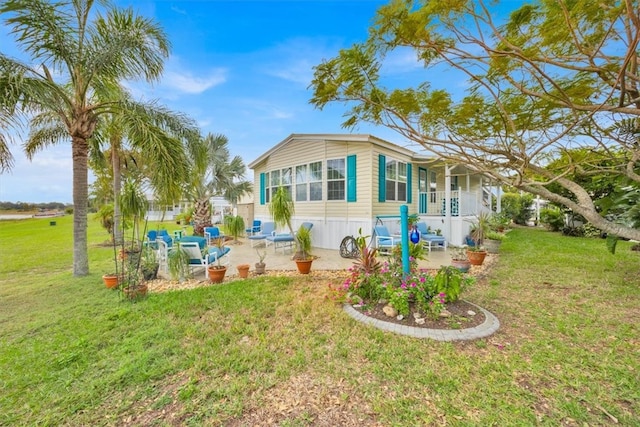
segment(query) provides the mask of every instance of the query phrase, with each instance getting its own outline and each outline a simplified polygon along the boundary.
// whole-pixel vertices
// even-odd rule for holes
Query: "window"
[[[346,171],[345,158],[341,159],[335,159],[327,160],[327,200],[345,200],[346,176]]]
[[[264,181],[265,201],[267,203],[269,203],[271,199],[270,177],[270,173],[265,173],[264,176]]]
[[[309,165],[309,172],[310,170],[309,179],[309,200],[314,201],[320,201],[323,199],[322,190],[322,162],[314,162]]]
[[[308,184],[307,165],[301,165],[296,167],[296,201],[308,201]]]
[[[292,175],[292,168],[287,168],[275,170],[265,174],[265,202],[269,203],[280,185],[286,189],[291,195]]]
[[[437,196],[436,190],[437,192],[436,172],[431,171],[430,174],[429,193],[430,191],[430,202],[435,204]]]
[[[385,167],[386,173],[385,187],[386,191],[386,201],[407,201],[407,163],[401,162],[391,159],[387,159]]]
[[[322,162],[312,162],[314,163],[296,166],[295,184],[296,194],[295,200],[300,202],[305,201],[318,201],[322,200]]]

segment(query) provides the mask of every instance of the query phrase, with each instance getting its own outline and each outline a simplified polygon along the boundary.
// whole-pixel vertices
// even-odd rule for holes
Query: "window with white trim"
[[[407,201],[407,163],[387,158],[386,161],[386,201]]]
[[[274,170],[273,170],[265,174],[265,200],[268,204],[277,190],[280,186],[284,187],[286,191],[288,191],[291,195],[292,177],[292,167]]]
[[[327,160],[327,200],[345,200],[346,196],[346,160],[342,158],[340,159],[333,159]]]
[[[311,201],[322,201],[322,162],[313,162],[308,164],[296,166],[295,187],[296,191],[295,198],[296,202]]]

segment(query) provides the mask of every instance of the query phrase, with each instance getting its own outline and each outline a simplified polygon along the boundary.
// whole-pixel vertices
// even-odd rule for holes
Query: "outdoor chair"
[[[436,234],[430,233],[428,228],[425,222],[417,222],[416,226],[420,234],[421,240],[423,242],[423,246],[430,252],[432,248],[437,247],[446,250],[447,246],[447,242],[444,237]]]
[[[274,245],[274,253],[279,248],[280,248],[293,247],[295,240],[295,236],[290,233],[286,233],[276,234],[275,233],[270,236],[266,236],[266,246]],[[313,223],[309,222],[303,222],[299,228],[305,228],[309,230],[313,227]]]
[[[204,236],[206,240],[207,244],[212,244],[212,241],[216,240],[216,239],[224,237],[224,234],[219,231],[221,230],[217,227],[214,226],[210,227],[204,227],[203,232],[204,230]]]
[[[388,254],[392,251],[395,246],[401,243],[401,238],[398,236],[392,236],[389,232],[386,226],[382,225],[378,225],[374,227],[375,245],[378,250],[381,254]]]
[[[225,247],[221,249],[217,247],[210,248],[203,255],[198,242],[179,242],[179,247],[190,255],[189,265],[192,270],[198,267],[203,267],[206,269],[210,265],[217,263],[219,257],[222,265],[229,265],[229,256],[224,257],[229,253],[230,249],[231,248]]]
[[[249,236],[254,235],[260,232],[261,231],[261,227],[262,221],[260,220],[254,220],[252,226],[248,228],[245,229],[245,233]]]
[[[260,232],[255,234],[247,237],[251,243],[251,247],[255,247],[262,243],[266,244],[266,240],[267,236],[271,236],[275,231],[275,222],[265,222],[262,223]]]

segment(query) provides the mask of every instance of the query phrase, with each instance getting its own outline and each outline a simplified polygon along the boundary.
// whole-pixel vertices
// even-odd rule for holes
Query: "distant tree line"
[[[72,206],[72,205],[59,202],[35,203],[17,202],[10,202],[0,201],[0,210],[8,210],[30,212],[41,210],[65,210],[68,206]]]

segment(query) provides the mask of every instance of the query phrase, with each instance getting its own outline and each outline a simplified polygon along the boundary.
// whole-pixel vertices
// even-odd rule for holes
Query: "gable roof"
[[[415,152],[406,148],[397,145],[369,134],[291,134],[282,141],[261,155],[256,159],[248,164],[249,169],[253,169],[265,160],[289,144],[294,141],[324,142],[333,141],[359,143],[369,143],[380,146],[393,151],[412,157],[416,156]]]

